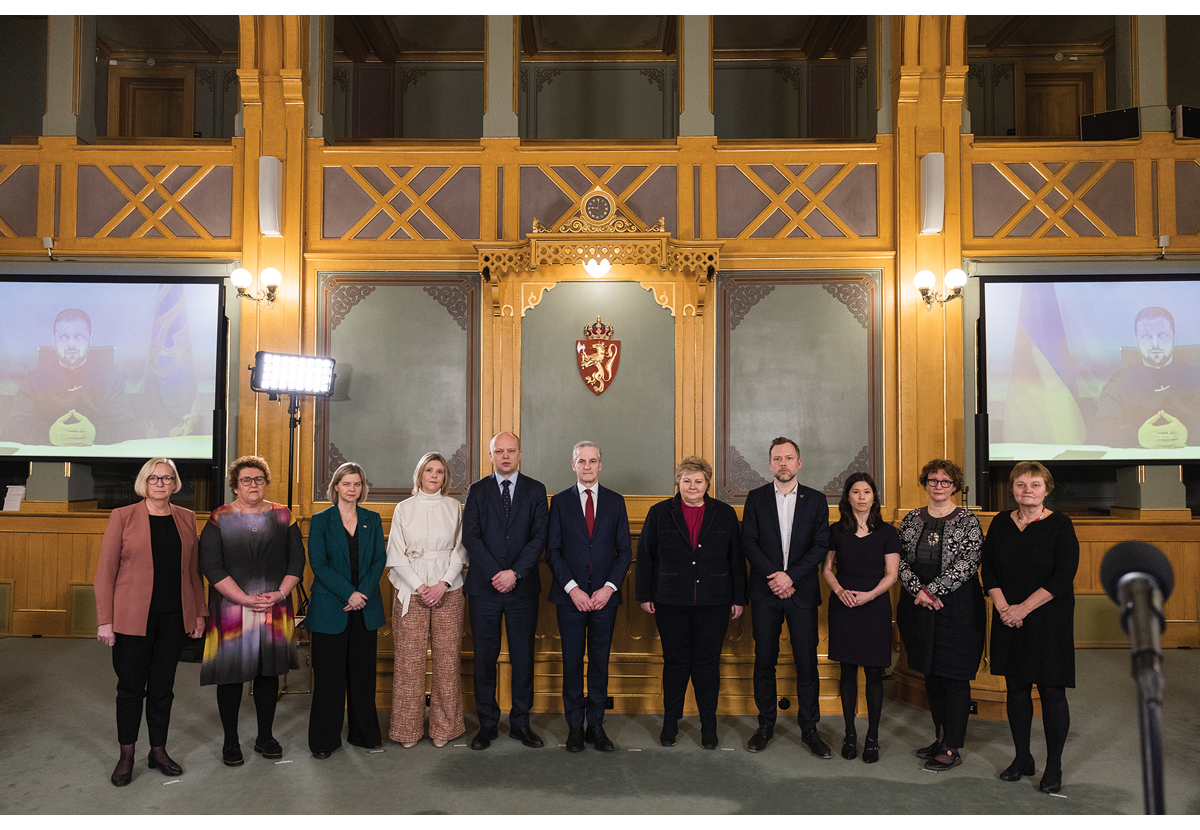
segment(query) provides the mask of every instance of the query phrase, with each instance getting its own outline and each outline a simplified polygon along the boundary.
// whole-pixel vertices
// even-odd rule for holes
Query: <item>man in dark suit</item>
[[[463,543],[468,553],[469,566],[464,584],[474,645],[474,689],[480,728],[471,742],[471,749],[485,750],[497,736],[500,710],[496,700],[496,680],[502,621],[506,631],[512,672],[512,707],[510,711],[510,736],[535,749],[544,745],[528,724],[534,694],[534,639],[537,623],[540,588],[538,561],[545,547],[548,515],[545,485],[516,471],[521,457],[519,437],[510,432],[499,432],[490,442],[490,456],[495,473],[470,485],[463,514]]]
[[[572,465],[578,483],[554,496],[550,504],[549,535],[546,557],[553,576],[548,599],[556,605],[562,652],[564,710],[569,729],[566,747],[569,752],[583,751],[586,743],[592,743],[597,750],[610,752],[616,749],[603,728],[608,680],[608,662],[618,607],[621,601],[620,589],[633,556],[624,496],[597,484],[602,461],[599,446],[589,441],[581,441],[573,447]],[[585,647],[588,658],[585,730],[584,665]]]
[[[750,564],[749,590],[752,628],[755,645],[753,685],[760,726],[748,742],[750,752],[763,751],[772,739],[776,717],[776,668],[783,622],[787,621],[797,673],[798,718],[802,742],[819,758],[831,758],[831,751],[818,735],[817,612],[820,602],[818,571],[830,548],[828,505],[824,494],[799,484],[795,478],[802,464],[796,442],[782,437],[773,440],[769,452],[769,467],[775,481],[751,491],[746,498],[742,528],[743,553]]]

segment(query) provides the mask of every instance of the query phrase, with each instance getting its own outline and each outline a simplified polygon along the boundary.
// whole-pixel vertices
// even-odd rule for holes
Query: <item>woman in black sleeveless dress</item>
[[[868,473],[854,473],[846,481],[839,507],[840,519],[831,528],[831,549],[825,561],[823,575],[833,594],[829,607],[829,658],[841,664],[840,693],[846,729],[841,755],[849,761],[857,756],[855,724],[858,668],[862,666],[865,674],[868,729],[863,750],[863,762],[875,763],[879,756],[878,730],[883,694],[882,682],[884,670],[891,665],[892,611],[889,589],[897,580],[901,548],[900,539],[895,529],[882,519],[874,481]]]

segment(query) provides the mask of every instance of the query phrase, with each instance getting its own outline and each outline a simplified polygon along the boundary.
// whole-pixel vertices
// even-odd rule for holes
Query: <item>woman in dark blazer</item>
[[[663,652],[664,721],[659,743],[666,747],[675,745],[689,677],[692,682],[701,722],[701,743],[704,749],[717,749],[716,714],[719,690],[719,660],[730,618],[740,618],[746,601],[746,574],[739,543],[739,526],[735,511],[728,504],[706,496],[713,472],[707,460],[689,455],[675,469],[676,495],[649,508],[639,540],[636,573],[637,598],[644,611],[655,615]]]
[[[998,777],[1007,782],[1035,774],[1035,762],[1029,748],[1033,713],[1032,684],[1038,685],[1047,747],[1047,759],[1039,788],[1051,794],[1061,791],[1061,757],[1071,722],[1065,689],[1075,687],[1073,581],[1079,564],[1079,545],[1071,520],[1063,513],[1046,509],[1043,501],[1054,489],[1053,477],[1045,466],[1036,462],[1020,462],[1013,468],[1010,479],[1017,510],[1001,512],[992,521],[982,548],[982,584],[994,601],[990,651],[992,675],[1005,676],[1007,716],[1015,748],[1015,759]]]
[[[177,468],[169,458],[152,458],[142,466],[133,488],[144,500],[112,511],[103,539],[94,584],[98,629],[96,638],[113,649],[113,665],[118,677],[116,707],[120,758],[110,780],[117,787],[130,783],[144,699],[151,749],[147,765],[171,777],[182,775],[183,769],[167,755],[165,748],[173,699],[173,685],[180,654],[187,637],[198,638],[204,634],[207,612],[198,560],[198,541],[194,511],[170,504],[170,496],[181,489]]]
[[[382,745],[375,701],[377,630],[385,624],[380,584],[386,558],[385,541],[380,514],[358,506],[369,494],[365,471],[358,465],[348,461],[337,468],[326,491],[333,506],[312,517],[308,543],[313,580],[306,624],[311,633],[314,679],[309,728],[309,746],[314,758],[325,759],[340,746],[343,711],[347,712],[349,744],[370,749]]]

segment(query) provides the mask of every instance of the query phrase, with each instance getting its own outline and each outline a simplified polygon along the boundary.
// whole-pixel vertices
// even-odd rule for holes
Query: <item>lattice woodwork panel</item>
[[[774,163],[747,162],[717,166],[717,237],[738,239],[873,238],[878,236],[879,218],[877,165],[851,162]]]
[[[1136,235],[1134,162],[1126,160],[1107,159],[1103,160],[1038,161],[993,161],[972,164],[972,184],[973,229],[975,238],[1006,239],[1040,239],[1131,236]]]
[[[92,163],[79,165],[77,179],[76,233],[78,237],[100,239],[177,239],[200,240],[229,239],[232,234],[233,190],[234,174],[233,165],[212,163],[192,164],[161,164],[149,162],[146,153],[138,153],[139,160],[126,163]]]
[[[642,232],[663,230],[655,224],[663,220],[667,232],[673,232],[676,214],[675,165],[645,163],[604,165],[606,164],[547,164],[522,168],[522,208],[521,233],[531,231],[533,217],[542,220],[543,227],[585,233],[586,227],[563,228],[564,224],[570,221],[581,197],[593,188],[600,187],[612,195],[615,213],[629,224],[625,227],[613,228],[624,232]]]
[[[480,166],[456,164],[417,166],[348,164],[324,166],[323,218],[322,237],[326,239],[355,240],[476,240],[480,238]]]

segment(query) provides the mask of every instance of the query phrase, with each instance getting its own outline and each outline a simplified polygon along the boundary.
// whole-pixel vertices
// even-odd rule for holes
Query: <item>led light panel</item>
[[[256,356],[251,378],[251,389],[259,392],[329,396],[333,391],[335,359],[329,358],[282,354],[259,351]]]

